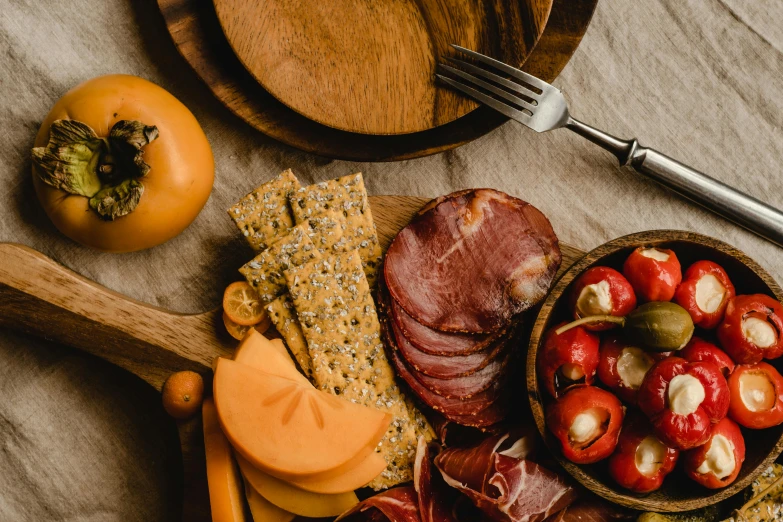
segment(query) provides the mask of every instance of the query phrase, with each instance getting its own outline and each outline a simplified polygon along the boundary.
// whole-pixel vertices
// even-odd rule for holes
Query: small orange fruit
[[[225,290],[223,300],[223,308],[228,317],[236,324],[244,326],[252,326],[261,322],[267,314],[254,288],[245,281],[231,283]]]
[[[200,410],[202,404],[204,391],[204,385],[202,377],[198,373],[191,371],[182,371],[171,374],[163,385],[162,394],[163,407],[170,416],[176,419],[183,420],[192,416]]]
[[[227,331],[231,337],[241,341],[247,333],[253,327],[251,326],[240,325],[231,320],[224,310],[223,315],[223,322]]]

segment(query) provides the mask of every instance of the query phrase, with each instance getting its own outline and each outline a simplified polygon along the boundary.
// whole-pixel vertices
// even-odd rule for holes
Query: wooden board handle
[[[221,319],[220,310],[194,315],[178,314],[133,300],[90,281],[34,250],[18,244],[0,243],[0,326],[6,327],[39,336],[87,351],[134,373],[159,390],[169,374],[182,370],[191,370],[208,375],[214,358],[233,352],[233,344],[219,325]]]

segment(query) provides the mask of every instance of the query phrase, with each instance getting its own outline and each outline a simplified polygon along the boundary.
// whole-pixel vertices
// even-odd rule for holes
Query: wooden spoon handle
[[[207,375],[215,357],[231,353],[233,349],[227,335],[219,339],[220,310],[194,315],[179,314],[139,302],[107,289],[75,273],[34,250],[18,244],[0,243],[0,326],[26,332],[81,349],[113,363],[137,375],[159,390],[167,377],[174,372],[188,369]]]

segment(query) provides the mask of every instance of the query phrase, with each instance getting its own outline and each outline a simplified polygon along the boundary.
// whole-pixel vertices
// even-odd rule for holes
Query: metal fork
[[[783,247],[783,213],[764,203],[655,150],[641,146],[636,139],[623,140],[581,122],[570,116],[566,100],[560,90],[534,76],[489,57],[454,44],[456,50],[487,66],[489,70],[455,58],[448,58],[461,69],[439,63],[441,69],[454,77],[436,74],[437,78],[465,94],[538,132],[543,132],[564,127],[571,130],[615,155],[622,166],[628,166],[668,188],[737,224]]]

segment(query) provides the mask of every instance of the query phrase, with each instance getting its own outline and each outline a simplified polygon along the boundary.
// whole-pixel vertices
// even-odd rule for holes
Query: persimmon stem
[[[766,488],[759,493],[734,512],[734,516],[738,522],[747,520],[745,514],[746,510],[752,507],[759,502],[774,490],[774,489],[783,485],[783,476],[781,476]]]
[[[589,324],[605,322],[609,322],[623,326],[625,323],[625,317],[614,316],[610,315],[596,315],[594,316],[589,316],[578,319],[560,327],[554,332],[558,335],[560,335],[571,329],[584,324]]]

